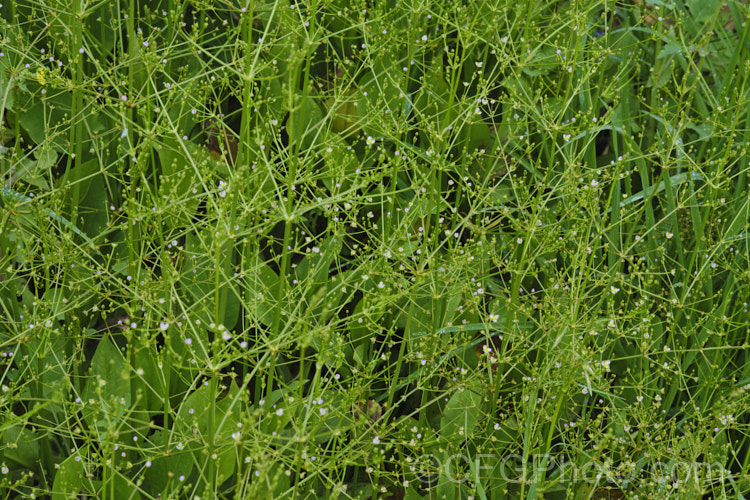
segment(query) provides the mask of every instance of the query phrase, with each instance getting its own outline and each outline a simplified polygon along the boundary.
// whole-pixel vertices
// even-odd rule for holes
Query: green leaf
[[[655,186],[653,185],[625,199],[621,204],[625,206],[649,197],[662,191],[665,189],[665,183],[663,181]],[[669,177],[670,183],[673,188],[690,180],[703,180],[703,176],[698,172],[692,172],[688,173],[682,173]]]
[[[29,470],[36,470],[37,466],[36,462],[39,456],[39,446],[38,441],[39,437],[35,433],[18,426],[12,426],[5,431],[2,438],[5,459],[11,459]]]
[[[674,41],[671,41],[661,48],[658,57],[657,55],[657,60],[676,54],[680,54],[682,51],[682,45]]]
[[[83,448],[72,454],[61,463],[55,475],[51,496],[51,500],[62,500],[76,497],[83,490],[90,492],[95,491],[94,486],[91,481],[87,478],[82,457],[86,448]]]
[[[307,96],[301,100],[291,112],[287,121],[287,130],[290,140],[299,144],[300,151],[306,149],[320,142],[325,136],[325,132],[323,114],[319,105],[313,96]]]
[[[352,184],[354,179],[356,179],[356,170],[358,167],[357,155],[348,147],[346,142],[339,133],[329,133],[321,145],[322,152],[321,153],[324,159],[324,167],[320,175],[326,187],[331,191],[346,191]]]
[[[335,259],[340,255],[343,243],[342,237],[328,237],[318,245],[311,244],[306,250],[306,255],[298,265],[295,271],[295,277],[300,281],[304,280],[310,285],[308,295],[308,297],[313,294],[313,290],[319,287],[330,283],[329,276],[330,268]]]
[[[232,383],[226,397],[218,401],[211,397],[210,386],[202,385],[187,397],[180,406],[175,423],[175,433],[185,439],[186,448],[192,451],[194,463],[199,464],[201,468],[207,465],[207,460],[211,460],[205,453],[207,444],[211,439],[215,444],[214,452],[217,456],[215,461],[219,484],[230,477],[234,472],[236,464],[236,452],[232,434],[238,431],[237,423],[239,422],[240,408],[239,403],[240,391],[236,384]],[[214,424],[213,435],[209,435],[210,411],[214,407]],[[207,466],[203,473],[207,472]]]
[[[435,61],[431,67],[429,73],[425,79],[425,85],[418,90],[414,101],[414,107],[413,111],[416,117],[422,121],[422,128],[431,128],[435,130],[439,133],[446,131],[449,124],[445,122],[448,107],[446,99],[451,90],[447,82],[445,81],[443,67],[441,62]]]
[[[704,140],[710,137],[713,131],[713,125],[706,123],[701,123],[695,124],[690,122],[685,128],[693,131],[698,134],[700,140]]]
[[[321,398],[324,402],[320,405],[304,406],[300,406],[300,412],[309,412],[311,415],[302,415],[299,417],[307,420],[309,417],[311,434],[319,445],[337,436],[342,434],[355,423],[351,405],[352,395],[333,389],[322,392]]]
[[[100,441],[105,442],[109,431],[126,413],[131,407],[131,391],[130,368],[119,349],[114,345],[108,336],[102,338],[93,357],[90,372],[90,376],[84,391],[84,400],[95,400],[95,404],[87,406],[83,411],[84,419],[91,429],[97,433]]]
[[[279,306],[277,300],[280,284],[280,278],[268,265],[262,264],[257,269],[248,273],[247,281],[249,302],[247,305],[249,309],[261,323],[268,325],[272,324],[273,318]]]
[[[193,164],[198,164],[208,159],[208,154],[205,149],[189,141],[179,141],[172,137],[162,137],[156,149],[158,153],[162,171],[159,184],[159,196],[172,200],[179,200],[181,207],[189,214],[194,214],[201,199],[192,193],[193,188],[202,193]]]
[[[209,230],[200,234],[187,233],[185,246],[188,257],[180,283],[184,290],[195,299],[196,303],[202,305],[205,313],[211,318],[211,322],[223,324],[225,328],[231,330],[237,323],[241,306],[237,289],[225,270],[230,269],[235,259],[233,247],[227,241],[218,252],[218,257],[213,258],[215,240]],[[216,302],[217,272],[221,288],[218,295],[219,304],[218,311],[224,311],[223,317],[215,318]],[[211,306],[206,306],[207,301]]]
[[[86,22],[87,26],[84,28],[89,36],[98,42],[88,46],[97,52],[97,60],[102,61],[106,60],[111,54],[114,49],[117,38],[119,33],[114,22],[101,22],[102,19],[109,19],[112,14],[111,8],[111,4],[103,2],[92,12],[86,16]]]
[[[461,428],[463,430],[461,436],[469,436],[477,425],[480,415],[480,411],[483,399],[481,395],[469,389],[459,390],[452,395],[447,404],[440,422],[441,435],[445,437],[450,436],[455,436]]]
[[[359,116],[366,116],[374,118],[362,123],[364,133],[373,136],[383,135],[383,124],[393,124],[404,110],[404,104],[407,98],[407,92],[401,88],[404,73],[402,69],[405,59],[399,55],[395,56],[382,54],[376,59],[371,68],[359,82],[357,106],[357,112]]]
[[[167,394],[164,384],[165,383],[163,372],[159,365],[158,353],[153,345],[142,345],[133,355],[132,361],[133,367],[139,375],[131,380],[136,391],[141,391],[145,396],[145,405],[148,410],[154,412],[160,410],[163,405],[163,395]]]
[[[413,486],[410,486],[406,491],[405,493],[404,500],[423,500],[423,497],[415,490]]]
[[[546,46],[541,49],[536,49],[529,55],[527,60],[522,65],[522,71],[529,76],[536,77],[542,75],[546,75],[556,67],[559,66],[558,58],[555,52],[555,48],[551,46]],[[470,74],[477,70],[473,65],[465,68],[465,73]]]
[[[116,493],[116,497],[129,500],[139,500],[142,498],[139,492],[139,487],[128,477],[118,473],[114,473],[111,478],[114,484],[112,487]],[[99,498],[108,498],[104,484],[98,484],[96,490],[99,494]]]
[[[50,155],[41,152],[41,157],[38,149],[37,151],[37,160],[33,160],[28,157],[21,159],[16,165],[16,172],[14,178],[41,189],[45,191],[49,190],[49,186],[44,175],[48,169],[54,162],[48,163],[51,157],[56,159],[58,153],[48,150]]]
[[[171,494],[181,488],[182,484],[176,479],[183,475],[187,480],[192,480],[190,476],[193,466],[193,455],[185,446],[186,437],[172,432],[157,431],[150,439],[156,446],[168,453],[160,454],[152,460],[152,466],[146,469],[146,479],[148,483],[148,489],[152,491],[165,492]]]
[[[34,144],[40,145],[46,143],[58,153],[65,154],[69,153],[69,137],[70,117],[72,110],[72,94],[47,87],[43,87],[36,83],[29,83],[32,93],[22,94],[27,99],[18,112],[19,123],[28,134]],[[103,119],[96,115],[91,114],[80,117],[85,122],[81,126],[85,133],[102,131],[104,128]],[[41,100],[36,97],[41,94],[42,88],[47,88],[48,92]],[[80,138],[87,145],[91,139],[87,136]]]
[[[720,0],[688,0],[687,5],[693,20],[697,24],[703,24],[708,22],[716,15],[721,3]]]
[[[14,100],[13,89],[14,82],[10,75],[9,61],[9,57],[2,57],[0,60],[0,109],[5,109],[13,111]]]

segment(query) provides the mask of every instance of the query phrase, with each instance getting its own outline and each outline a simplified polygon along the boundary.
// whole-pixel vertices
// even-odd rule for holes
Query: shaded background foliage
[[[681,2],[306,2],[9,2],[0,7],[2,34],[0,65],[0,148],[3,174],[0,303],[2,307],[2,486],[20,496],[82,494],[174,497],[201,494],[248,496],[538,497],[617,495],[733,495],[747,491],[748,284],[747,9],[743,2]],[[513,455],[527,463],[539,454],[549,463],[608,464],[610,477],[572,479],[557,467],[518,483],[502,458]],[[719,464],[720,470],[687,478],[656,473],[659,464]],[[444,464],[456,455],[492,454],[481,474],[465,462],[434,470],[423,458],[431,455]]]

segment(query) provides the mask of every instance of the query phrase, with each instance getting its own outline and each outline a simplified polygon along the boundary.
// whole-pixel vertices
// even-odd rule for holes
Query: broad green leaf
[[[211,460],[205,453],[209,441],[213,440],[215,445],[214,452],[217,456],[215,461],[218,484],[231,477],[234,472],[236,464],[236,448],[232,434],[238,431],[237,423],[239,422],[240,410],[239,400],[240,392],[236,384],[232,383],[227,394],[223,399],[217,400],[211,397],[209,385],[202,385],[187,397],[180,406],[175,422],[175,435],[184,437],[186,448],[192,451],[194,463],[198,463],[204,474],[208,471],[207,460]],[[210,410],[214,407],[214,429],[209,434],[210,418]]]
[[[202,192],[202,187],[198,181],[196,171],[192,164],[200,164],[202,160],[207,161],[208,153],[197,145],[189,141],[179,141],[172,137],[162,137],[156,149],[158,153],[162,171],[159,184],[159,196],[172,200],[178,201],[187,214],[193,214],[201,200],[197,194]]]
[[[232,282],[224,269],[230,269],[235,259],[233,247],[228,242],[224,242],[218,253],[218,258],[213,257],[213,247],[216,243],[210,231],[206,231],[199,234],[191,233],[186,234],[186,241],[185,245],[187,257],[181,281],[181,286],[199,305],[203,305],[203,311],[211,317],[211,322],[224,325],[226,329],[232,329],[236,325],[241,307],[236,283]],[[223,317],[214,318],[217,296],[216,291],[217,281],[222,284],[218,296],[219,303],[218,311],[224,311]],[[210,307],[205,306],[208,300]]]
[[[133,367],[138,374],[131,381],[135,388],[136,392],[141,391],[145,400],[145,406],[149,411],[154,412],[160,410],[163,406],[163,398],[166,393],[162,368],[159,367],[158,353],[153,345],[143,345],[133,353],[132,361]]]
[[[665,184],[663,180],[659,184],[650,186],[643,190],[629,197],[622,202],[622,205],[628,205],[649,197],[654,194],[659,193],[665,189]],[[670,184],[674,188],[690,180],[703,180],[703,176],[698,172],[675,174],[669,178]]]
[[[330,113],[331,125],[333,132],[340,134],[346,137],[352,134],[358,130],[358,108],[357,95],[354,89],[349,89],[329,99],[326,103],[327,112]]]
[[[78,207],[79,222],[82,230],[86,235],[99,235],[106,227],[108,222],[107,191],[104,176],[101,172],[99,159],[93,158],[71,169],[72,175],[77,181],[79,200],[72,200]]]
[[[46,147],[43,150],[39,148],[35,151],[36,160],[27,157],[20,160],[15,166],[16,172],[13,178],[46,191],[50,189],[46,178],[50,167],[53,166],[57,158],[57,153]]]
[[[115,493],[118,499],[129,500],[139,500],[142,498],[138,490],[137,482],[126,476],[115,472],[111,477],[114,484],[111,487]],[[99,498],[107,498],[112,496],[108,495],[109,491],[105,490],[107,486],[103,484],[97,484],[92,482],[99,494]]]
[[[83,461],[85,448],[76,451],[65,459],[60,465],[55,475],[51,496],[51,500],[61,500],[73,498],[78,498],[77,494],[83,491],[87,492],[91,492],[95,491],[94,485],[87,477]]]
[[[150,491],[163,492],[169,486],[168,493],[172,494],[182,487],[183,483],[178,480],[183,475],[186,481],[193,481],[195,477],[190,477],[193,469],[193,456],[190,450],[186,447],[187,437],[174,432],[157,431],[149,440],[165,452],[161,453],[152,460],[152,466],[146,469],[147,486]],[[170,474],[174,475],[171,479]]]
[[[372,334],[372,324],[378,322],[382,316],[382,312],[375,313],[368,308],[366,310],[367,304],[371,302],[366,294],[363,298],[358,301],[353,310],[349,324],[349,339],[350,343],[347,347],[355,346],[363,342],[367,342]]]
[[[704,140],[710,137],[713,130],[714,126],[708,123],[691,123],[686,126],[686,129],[692,130],[698,134],[700,140]]]
[[[322,151],[322,155],[324,160],[323,168],[319,175],[328,189],[333,192],[338,191],[346,191],[356,181],[356,170],[358,167],[358,160],[356,154],[348,147],[346,142],[339,133],[329,133],[324,141],[319,147]]]
[[[14,101],[13,88],[14,82],[10,75],[9,61],[9,57],[2,57],[0,60],[0,110],[5,109],[13,111]]]
[[[343,435],[355,422],[351,404],[352,395],[335,390],[326,390],[320,396],[321,403],[310,405],[300,405],[299,417],[308,421],[310,431],[317,443],[321,444],[337,436]]]
[[[498,449],[502,449],[514,443],[519,437],[519,433],[518,431],[519,427],[518,422],[515,416],[511,416],[506,419],[496,428],[493,426],[493,434],[494,438],[493,442],[497,444]]]
[[[395,56],[380,55],[359,82],[357,93],[357,114],[361,117],[366,116],[372,118],[362,123],[363,130],[368,136],[383,136],[384,130],[390,127],[404,111],[404,104],[407,98],[406,89],[402,88],[404,76],[403,67],[404,59],[402,55]]]
[[[452,395],[447,404],[440,422],[441,435],[445,437],[452,436],[459,432],[462,432],[461,436],[470,436],[476,426],[481,415],[482,396],[470,389],[459,389]]]
[[[404,500],[423,500],[424,497],[421,496],[412,485],[406,491],[405,493]]]
[[[96,56],[98,60],[103,61],[110,57],[115,46],[118,34],[115,23],[109,22],[101,22],[102,19],[111,19],[113,14],[113,4],[103,2],[96,7],[95,11],[86,17],[86,25],[85,30],[97,43],[88,46],[94,48],[97,52]]]
[[[478,119],[472,123],[465,124],[461,129],[459,136],[459,144],[463,144],[469,153],[473,153],[478,150],[482,150],[489,151],[493,141],[493,137],[489,127],[486,123]]]
[[[47,143],[55,151],[62,154],[68,154],[70,147],[68,143],[70,122],[69,118],[72,111],[72,94],[62,90],[57,90],[47,85],[41,85],[35,82],[28,82],[31,93],[24,93],[25,101],[18,111],[19,123],[28,134],[34,144],[40,145]],[[80,117],[85,122],[80,125],[85,135],[81,139],[87,147],[90,141],[89,133],[101,132],[105,127],[103,118],[93,114],[85,114]],[[48,91],[43,100],[38,98],[43,88]],[[88,154],[86,146],[83,151]]]
[[[39,455],[39,437],[37,434],[19,426],[12,426],[5,431],[2,437],[5,458],[12,460],[32,471],[37,469],[37,462]]]
[[[300,282],[304,281],[310,285],[310,293],[307,295],[312,295],[312,291],[318,287],[329,283],[330,269],[335,259],[340,256],[343,240],[341,237],[328,237],[318,245],[310,244],[306,249],[306,255],[300,262],[295,270],[295,276]]]
[[[681,44],[675,41],[670,41],[663,47],[661,49],[658,56],[657,55],[657,60],[674,55],[675,54],[679,54],[682,52],[683,48]]]
[[[260,322],[267,325],[271,324],[278,308],[277,300],[280,283],[280,277],[267,265],[261,264],[258,268],[247,273],[246,283],[248,288],[247,295],[248,301],[247,306],[250,310]]]
[[[695,23],[700,25],[701,24],[708,23],[714,16],[718,14],[718,11],[721,4],[720,0],[689,0],[686,2],[690,12],[690,16]]]
[[[288,473],[288,469],[284,464],[277,462],[270,462],[260,463],[255,466],[255,476],[245,492],[246,498],[287,498],[291,497],[290,491],[291,485],[291,479]]]
[[[101,442],[107,441],[107,435],[111,428],[116,427],[118,423],[131,408],[131,391],[130,368],[119,349],[113,344],[109,337],[105,336],[101,339],[93,357],[88,380],[84,393],[84,401],[94,400],[95,404],[87,405],[83,412],[84,419],[91,429],[96,432]]]
[[[528,56],[528,59],[522,63],[522,71],[529,76],[535,77],[547,74],[559,65],[559,60],[555,51],[555,47],[548,45],[540,49],[535,48]],[[477,68],[473,64],[465,67],[465,75],[470,78],[471,74],[475,72]]]
[[[287,122],[287,131],[289,135],[290,142],[297,142],[301,151],[302,151],[322,141],[325,136],[325,132],[323,114],[317,101],[313,96],[307,96],[300,101],[290,113]]]

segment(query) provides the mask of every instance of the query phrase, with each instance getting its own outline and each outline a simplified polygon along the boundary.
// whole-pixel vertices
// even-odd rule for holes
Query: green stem
[[[216,462],[213,458],[215,448],[216,412],[215,402],[217,395],[217,374],[212,370],[206,375],[210,376],[209,389],[209,419],[207,432],[208,444],[208,456],[207,458],[209,466],[208,474],[209,476],[209,488],[208,492],[209,498],[216,498],[217,485],[216,484]]]
[[[389,389],[386,411],[391,411],[396,391],[401,386],[395,382],[399,381],[401,369],[405,356],[411,322],[413,317],[415,302],[411,301],[404,331],[404,335],[400,343],[398,356],[394,373],[394,380]],[[420,421],[422,421],[425,412],[423,410],[420,414]],[[414,283],[413,288],[418,290],[419,283]]]
[[[137,205],[138,163],[131,160],[135,154],[133,129],[134,121],[134,107],[128,107],[123,118],[123,126],[127,131],[127,143],[129,147],[126,153],[124,171],[129,173],[128,214],[128,267],[130,276],[136,276],[136,263],[138,259],[138,253],[135,246],[138,239],[135,226],[137,222],[135,214]],[[127,56],[128,64],[127,84],[128,100],[131,101],[135,99],[135,77],[137,52],[138,48],[136,42],[135,28],[136,0],[129,0],[128,13],[126,24],[128,48],[129,52]]]

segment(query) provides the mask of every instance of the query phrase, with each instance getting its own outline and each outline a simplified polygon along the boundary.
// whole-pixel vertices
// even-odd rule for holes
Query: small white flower
[[[380,438],[377,436],[372,440],[373,444],[380,444]]]
[[[368,136],[366,140],[367,145],[373,145],[375,143],[375,139],[373,137],[369,136]]]
[[[279,416],[283,416],[284,410],[281,408],[280,408],[276,410],[276,415]]]

